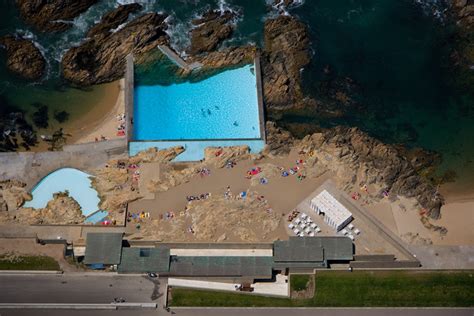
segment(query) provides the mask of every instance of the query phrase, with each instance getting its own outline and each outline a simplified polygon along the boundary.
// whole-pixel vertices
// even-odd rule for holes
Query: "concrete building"
[[[87,235],[84,264],[91,266],[94,268],[101,268],[105,266],[114,266],[120,264],[122,255],[122,243],[123,233],[88,233]]]
[[[313,210],[318,214],[322,214],[326,223],[337,231],[341,230],[343,228],[352,221],[353,217],[351,212],[327,191],[324,190],[311,200],[310,205]]]
[[[195,278],[231,278],[237,280],[272,280],[275,274],[280,271],[286,274],[292,272],[310,272],[318,268],[328,268],[331,263],[349,263],[353,258],[354,249],[352,242],[349,238],[340,236],[334,237],[291,237],[285,241],[276,241],[272,243],[251,244],[213,243],[170,243],[150,242],[148,246],[144,244],[134,246],[132,241],[128,242],[122,242],[122,235],[113,233],[88,233],[87,238],[87,245],[84,263],[94,265],[105,265],[116,264],[119,273],[141,273],[152,272],[160,274],[161,276]],[[132,247],[123,246],[132,244]]]

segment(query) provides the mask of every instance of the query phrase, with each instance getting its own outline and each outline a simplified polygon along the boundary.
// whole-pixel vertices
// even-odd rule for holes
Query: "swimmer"
[[[237,121],[234,121],[233,125],[235,126],[239,126]]]

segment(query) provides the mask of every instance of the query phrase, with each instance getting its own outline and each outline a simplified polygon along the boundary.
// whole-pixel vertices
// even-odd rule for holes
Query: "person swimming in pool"
[[[237,127],[238,126],[239,126],[238,122],[236,121],[234,121],[233,125]]]

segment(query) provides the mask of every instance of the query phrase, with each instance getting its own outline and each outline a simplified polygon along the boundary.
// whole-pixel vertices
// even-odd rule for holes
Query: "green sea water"
[[[310,31],[313,56],[311,64],[302,71],[304,92],[313,98],[324,101],[328,98],[327,85],[338,80],[346,83],[345,78],[350,78],[350,89],[346,92],[354,104],[348,106],[335,102],[333,106],[342,109],[343,115],[336,118],[325,116],[313,108],[285,112],[279,119],[280,124],[292,128],[299,125],[315,127],[321,126],[326,127],[338,125],[357,126],[385,142],[400,143],[412,147],[419,146],[442,153],[443,161],[439,171],[454,170],[458,176],[458,181],[467,183],[474,178],[474,140],[474,91],[462,90],[452,85],[449,56],[453,28],[444,17],[443,1],[429,0],[307,0],[301,5],[288,9],[288,14],[296,16],[307,24]],[[61,79],[59,60],[66,49],[79,43],[90,25],[99,20],[101,15],[119,4],[132,1],[110,1],[102,0],[76,19],[72,29],[60,34],[41,34],[22,22],[13,3],[2,2],[0,14],[0,35],[17,32],[33,39],[41,48],[48,60],[48,74],[44,80],[36,83],[27,83],[9,74],[5,68],[4,63],[0,63],[0,93],[7,97],[9,102],[30,110],[31,104],[37,100],[79,113],[88,98],[95,98],[101,91],[83,91],[69,88]],[[144,7],[142,12],[155,11],[167,13],[172,46],[181,53],[189,43],[188,32],[191,26],[191,20],[211,8],[227,8],[239,13],[233,38],[225,42],[224,46],[252,43],[261,45],[263,41],[263,25],[265,20],[279,13],[268,6],[264,0],[160,0],[156,1],[141,1]],[[332,69],[328,75],[324,69]]]

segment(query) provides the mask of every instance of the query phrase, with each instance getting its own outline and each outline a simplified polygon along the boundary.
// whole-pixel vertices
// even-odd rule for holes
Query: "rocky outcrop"
[[[204,65],[202,69],[216,69],[226,67],[230,67],[253,62],[256,55],[256,50],[255,46],[244,46],[240,47],[233,47],[227,48],[221,51],[211,52],[207,54],[196,57],[191,57],[189,60],[193,62],[197,61]]]
[[[46,66],[46,61],[38,48],[29,40],[18,37],[8,35],[0,38],[0,46],[2,46],[6,49],[7,55],[6,65],[9,70],[17,75],[29,80],[36,80],[41,78],[44,74]]]
[[[92,27],[88,32],[86,37],[92,37],[99,34],[105,34],[118,27],[122,24],[126,22],[130,14],[134,13],[140,10],[143,7],[137,3],[133,3],[131,4],[121,5],[114,10],[106,14],[102,17],[100,22]]]
[[[313,162],[315,170],[323,168],[335,173],[340,182],[340,186],[350,190],[354,187],[373,184],[379,188],[378,196],[382,196],[382,191],[388,191],[392,195],[398,195],[410,198],[416,198],[419,203],[426,211],[432,219],[438,219],[440,215],[440,209],[444,201],[435,188],[417,173],[411,163],[396,150],[393,146],[387,145],[369,136],[356,128],[337,127],[326,131],[307,136],[296,144],[296,151],[307,154],[307,160]]]
[[[200,18],[193,20],[192,23],[195,27],[191,30],[191,45],[188,52],[192,55],[197,55],[206,52],[214,51],[222,41],[230,37],[233,31],[233,27],[230,23],[235,16],[234,12],[228,11],[211,10],[207,12]]]
[[[68,28],[72,27],[72,19],[84,12],[99,0],[33,0],[16,0],[21,16],[27,23],[32,25],[41,31],[48,32],[55,32],[67,30]]]
[[[168,163],[185,150],[181,147],[174,147],[162,150],[158,150],[155,148],[151,148],[127,159],[111,160],[105,166],[94,171],[94,177],[92,180],[92,185],[97,191],[100,197],[100,209],[106,209],[109,213],[109,217],[111,221],[117,224],[123,224],[124,216],[127,203],[129,203],[143,197],[140,193],[134,177],[139,176],[139,173],[135,176],[135,170],[128,167],[132,165],[138,166],[143,163]]]
[[[246,199],[240,199],[234,195],[226,199],[222,195],[212,196],[207,199],[189,203],[185,211],[178,213],[172,220],[158,219],[147,222],[143,222],[141,230],[137,237],[147,237],[147,239],[166,241],[191,241],[222,242],[230,240],[238,242],[259,242],[276,240],[281,219],[281,215],[270,209],[266,202],[256,198],[260,195],[256,192],[249,192]]]
[[[474,27],[474,2],[469,0],[453,0],[452,3],[451,9],[457,16],[457,22],[461,27],[470,29]]]
[[[223,147],[209,147],[205,148],[204,153],[204,157],[206,164],[208,164],[221,168],[225,167],[228,161],[237,162],[241,160],[250,158],[250,149],[246,144],[241,146]]]
[[[74,47],[67,51],[62,60],[63,77],[74,84],[84,86],[113,81],[123,77],[125,66],[125,58],[128,54],[133,53],[136,62],[140,62],[141,55],[153,49],[158,45],[168,43],[168,37],[165,32],[166,26],[165,21],[166,15],[154,13],[149,13],[136,18],[128,23],[121,29],[113,33],[102,31],[96,34],[77,47]]]
[[[48,202],[45,208],[41,209],[21,208],[10,215],[10,220],[18,222],[22,224],[38,225],[39,224],[83,224],[85,218],[82,214],[81,208],[77,201],[70,197],[68,191],[64,192],[60,192],[53,194],[53,199]]]
[[[265,152],[274,155],[280,155],[289,153],[294,142],[294,139],[291,133],[277,126],[275,122],[267,121],[266,124],[266,145]]]
[[[300,70],[310,62],[309,38],[306,26],[295,18],[290,16],[280,16],[276,18],[265,21],[264,36],[265,43],[261,61],[263,74],[263,92],[267,107],[273,109],[287,109],[295,105],[303,96],[302,90],[300,84],[301,79]]]
[[[80,224],[84,222],[85,217],[82,213],[80,205],[73,198],[69,196],[68,192],[60,192],[54,194],[52,200],[48,202],[45,208],[39,211],[39,223],[44,224]]]
[[[449,43],[452,50],[451,54],[452,66],[450,70],[455,72],[451,76],[457,88],[460,88],[468,93],[472,93],[472,88],[474,84],[474,1],[470,0],[452,0],[449,13],[452,22],[456,24],[456,31],[453,37],[449,39]]]
[[[26,184],[22,182],[14,180],[6,180],[4,181],[0,181],[0,204],[2,204],[2,211],[13,211],[17,209],[23,205],[26,201],[31,200],[31,195],[25,190]]]

